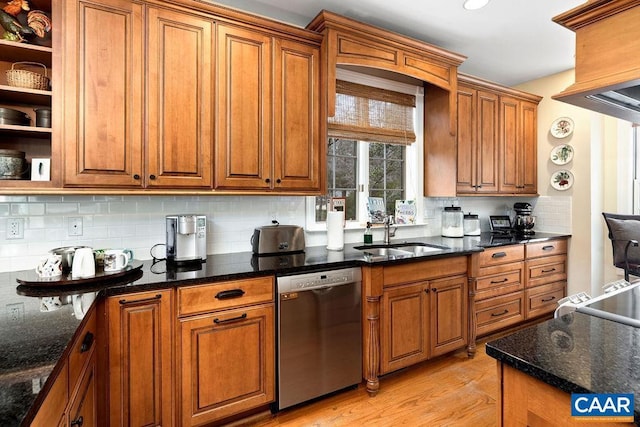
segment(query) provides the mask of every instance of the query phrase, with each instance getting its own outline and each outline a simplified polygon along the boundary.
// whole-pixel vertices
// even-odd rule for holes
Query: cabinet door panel
[[[213,21],[185,13],[163,9],[149,8],[148,13],[148,64],[149,72],[147,108],[149,120],[148,135],[148,186],[194,187],[206,187],[212,184],[211,154],[213,147],[212,131],[213,79]]]
[[[172,418],[172,313],[171,290],[154,292],[131,294],[125,296],[108,298],[109,337],[109,355],[110,425],[115,426],[170,425]]]
[[[485,91],[478,91],[477,108],[477,131],[478,175],[478,192],[489,193],[498,191],[498,168],[499,128],[498,96]]]
[[[402,286],[397,288],[385,290],[383,294],[381,320],[382,327],[381,336],[381,373],[387,373],[413,364],[429,358],[429,328],[427,284],[423,283],[418,283],[414,285]]]
[[[464,346],[468,340],[467,280],[466,276],[462,276],[433,281],[429,282],[430,290],[431,330],[431,357],[439,355],[455,350]]]
[[[476,189],[477,147],[475,143],[476,137],[475,114],[476,96],[477,92],[473,89],[464,87],[459,87],[458,94],[457,108],[458,112],[457,139],[457,193],[475,193]]]
[[[91,427],[98,426],[97,406],[98,400],[97,394],[96,373],[96,364],[95,351],[92,350],[92,354],[77,391],[70,405],[69,414],[69,425],[74,426]]]
[[[537,192],[537,105],[529,102],[521,102],[521,121],[522,143],[521,169],[520,173],[521,177],[521,186],[519,193],[534,194]]]
[[[274,311],[273,304],[215,312],[208,315],[181,321],[180,365],[181,381],[181,425],[186,426],[208,423],[272,402],[275,396],[275,341]]]
[[[246,188],[267,189],[271,187],[271,141],[271,129],[272,113],[271,108],[272,40],[268,35],[234,27],[218,25],[218,86],[217,101],[219,118],[216,142],[216,189],[241,189]]]
[[[67,3],[65,23],[71,26],[65,33],[65,108],[64,117],[65,185],[102,186],[142,186],[142,120],[143,56],[142,39],[143,33],[142,6],[128,1],[104,0],[99,4],[82,1]]]
[[[518,166],[520,150],[519,145],[520,136],[519,138],[518,114],[519,108],[517,99],[502,97],[500,103],[501,114],[500,161],[501,167],[500,192],[513,193],[517,192],[518,185]]]
[[[319,48],[286,40],[278,40],[275,45],[275,57],[274,164],[275,189],[319,189],[320,149],[319,125],[320,121],[319,78]]]

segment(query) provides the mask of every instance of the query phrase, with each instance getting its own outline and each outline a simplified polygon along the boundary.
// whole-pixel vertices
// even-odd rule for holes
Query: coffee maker
[[[535,216],[532,215],[533,208],[531,204],[524,202],[519,202],[514,204],[515,217],[513,224],[513,228],[517,234],[527,235],[531,235],[535,234],[533,229],[535,222]]]
[[[206,250],[206,215],[184,214],[182,215],[172,215],[166,216],[166,258],[168,263],[172,263],[181,264],[199,262],[205,262],[207,257]]]

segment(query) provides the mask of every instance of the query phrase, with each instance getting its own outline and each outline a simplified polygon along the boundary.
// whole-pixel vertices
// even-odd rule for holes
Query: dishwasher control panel
[[[342,285],[361,281],[361,273],[360,268],[350,268],[346,269],[334,270],[278,277],[277,282],[278,293],[284,293],[298,290],[319,288]]]

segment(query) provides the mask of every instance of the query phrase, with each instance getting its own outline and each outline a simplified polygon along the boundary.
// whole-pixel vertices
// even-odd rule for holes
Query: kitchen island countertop
[[[63,287],[47,286],[37,287],[18,285],[17,279],[26,276],[24,271],[0,273],[0,293],[7,311],[0,318],[0,426],[19,426],[31,408],[39,405],[42,395],[39,391],[48,388],[47,379],[60,359],[65,355],[81,323],[73,306],[73,299],[85,302],[106,296],[195,284],[257,276],[298,273],[320,269],[329,269],[353,266],[371,265],[362,252],[354,248],[357,244],[347,244],[343,251],[329,251],[324,246],[307,247],[304,253],[274,256],[255,256],[249,252],[213,255],[209,255],[205,263],[189,267],[168,268],[165,261],[143,260],[140,274],[127,280],[87,286],[67,285]],[[445,238],[439,236],[397,240],[391,243],[420,242],[448,248],[420,257],[382,260],[374,263],[380,264],[412,262],[442,257],[465,255],[482,251],[484,247],[499,246],[570,237],[562,234],[540,233],[530,237],[498,236],[483,232],[481,236],[458,238]],[[60,305],[46,311],[43,305],[52,298],[60,298]]]
[[[486,344],[486,353],[499,361],[567,393],[633,393],[635,398],[635,409],[634,418],[636,426],[640,424],[640,329],[597,317],[575,312],[518,331]]]

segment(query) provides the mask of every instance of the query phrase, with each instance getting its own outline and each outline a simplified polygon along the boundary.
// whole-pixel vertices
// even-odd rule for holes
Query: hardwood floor
[[[381,380],[380,391],[376,397],[369,397],[362,386],[314,402],[289,409],[267,417],[252,421],[250,425],[261,427],[290,426],[397,426],[401,425],[438,427],[443,426],[496,426],[496,400],[498,393],[496,360],[485,354],[484,343],[479,343],[475,359],[468,359],[464,350],[385,376]]]

